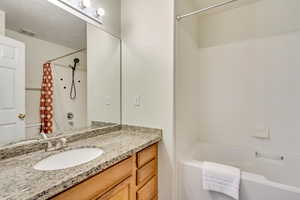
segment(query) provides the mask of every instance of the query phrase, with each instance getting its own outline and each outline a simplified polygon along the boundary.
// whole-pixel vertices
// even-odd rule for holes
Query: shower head
[[[75,58],[74,61],[75,64],[77,64],[81,61],[80,60],[79,58]]]
[[[77,95],[76,94],[75,76],[75,72],[77,64],[81,61],[80,60],[79,58],[75,58],[74,61],[74,66],[70,66],[72,70],[72,79],[71,86],[70,95],[70,99],[73,100],[75,99]]]
[[[80,60],[79,58],[75,58],[74,61],[74,66],[70,68],[73,68],[71,69],[76,70],[76,68],[77,64],[81,61]]]

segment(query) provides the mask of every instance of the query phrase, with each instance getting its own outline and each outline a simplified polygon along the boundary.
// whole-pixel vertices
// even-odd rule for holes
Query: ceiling
[[[70,48],[77,49],[86,47],[86,22],[75,16],[50,3],[46,0],[0,0],[0,10],[6,11],[6,28],[16,31],[20,31],[20,29],[24,29],[29,30],[37,34],[34,37],[51,42],[65,46]]]

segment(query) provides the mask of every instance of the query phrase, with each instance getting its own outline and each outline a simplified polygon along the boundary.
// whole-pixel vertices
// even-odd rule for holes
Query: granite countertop
[[[59,151],[48,152],[42,151],[38,151],[2,160],[0,160],[0,200],[28,200],[47,199],[98,173],[111,166],[129,157],[135,153],[161,140],[162,136],[161,130],[155,129],[149,129],[148,131],[135,129],[127,128],[93,137],[80,140],[68,144],[68,146],[65,150],[87,147],[98,147],[104,150],[105,153],[90,162],[66,169],[50,171],[39,171],[32,168],[39,161],[48,156],[58,153]]]

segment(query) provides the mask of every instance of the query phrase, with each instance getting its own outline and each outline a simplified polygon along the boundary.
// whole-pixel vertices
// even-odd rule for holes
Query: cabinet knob
[[[18,118],[22,120],[24,120],[26,116],[26,115],[21,113],[21,114],[18,115]]]

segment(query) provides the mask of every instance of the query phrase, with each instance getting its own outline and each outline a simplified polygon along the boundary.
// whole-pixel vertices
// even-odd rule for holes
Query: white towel
[[[214,191],[222,193],[231,197],[237,200],[239,199],[240,174],[240,169],[229,166],[208,162],[204,162],[203,165],[203,189],[206,190]]]

